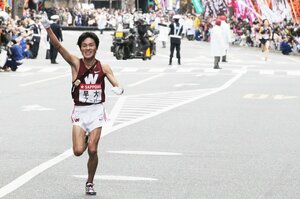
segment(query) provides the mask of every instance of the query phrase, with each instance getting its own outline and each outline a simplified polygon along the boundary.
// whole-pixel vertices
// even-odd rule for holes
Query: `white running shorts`
[[[102,103],[98,104],[96,104],[84,106],[74,106],[74,108],[71,116],[72,122],[73,125],[80,126],[86,133],[90,133],[93,130],[97,128],[102,127],[106,119],[105,111],[104,107]]]

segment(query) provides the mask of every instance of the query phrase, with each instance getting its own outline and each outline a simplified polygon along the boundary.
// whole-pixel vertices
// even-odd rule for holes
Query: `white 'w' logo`
[[[96,81],[99,75],[98,74],[92,75],[94,74],[90,74],[86,77],[85,78],[85,83],[88,84],[96,84]]]

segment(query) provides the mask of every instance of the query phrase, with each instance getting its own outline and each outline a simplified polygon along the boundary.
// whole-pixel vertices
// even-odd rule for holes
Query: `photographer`
[[[14,38],[9,45],[9,57],[5,64],[5,67],[4,65],[3,70],[8,71],[15,71],[19,68],[17,67],[23,64],[23,52],[22,48],[17,42]]]

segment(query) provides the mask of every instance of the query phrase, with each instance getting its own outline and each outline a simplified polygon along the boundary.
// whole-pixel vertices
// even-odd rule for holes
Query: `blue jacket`
[[[12,60],[18,61],[23,59],[23,51],[21,46],[17,44],[16,44],[11,47],[10,48],[11,53],[10,58],[11,56]]]
[[[284,41],[283,42],[282,41],[280,45],[280,49],[282,53],[282,54],[287,55],[289,55],[290,52],[292,52],[292,47],[288,42]]]

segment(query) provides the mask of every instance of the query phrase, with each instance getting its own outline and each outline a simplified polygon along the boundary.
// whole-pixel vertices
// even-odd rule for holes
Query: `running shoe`
[[[93,187],[95,185],[92,183],[88,183],[87,181],[86,186],[86,195],[96,195],[96,193]]]

